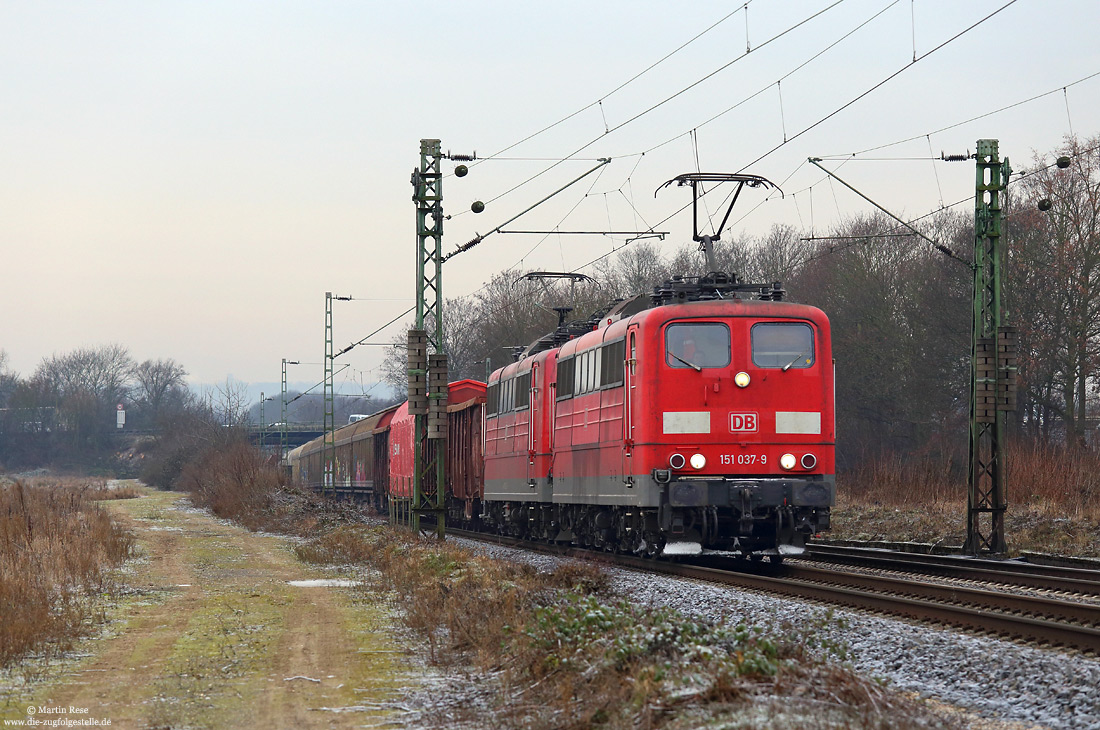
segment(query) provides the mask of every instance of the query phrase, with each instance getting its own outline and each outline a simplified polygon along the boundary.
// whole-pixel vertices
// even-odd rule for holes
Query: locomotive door
[[[529,407],[528,412],[528,437],[527,449],[528,453],[527,464],[527,483],[531,488],[535,488],[537,475],[536,463],[538,448],[539,434],[535,431],[541,428],[541,415],[539,407],[539,399],[537,398],[539,373],[539,363],[532,363],[530,386],[528,398]]]
[[[632,458],[634,443],[634,421],[637,355],[637,324],[628,329],[625,351],[623,408],[623,462],[622,473],[628,486],[633,486]]]

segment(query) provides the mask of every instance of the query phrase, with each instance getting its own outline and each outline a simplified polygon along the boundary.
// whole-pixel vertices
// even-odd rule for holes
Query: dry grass
[[[846,539],[924,542],[958,546],[965,535],[967,494],[965,465],[922,459],[906,459],[896,455],[867,461],[860,468],[838,476],[838,506],[834,514],[832,537]],[[1010,550],[1100,556],[1100,456],[1091,451],[1016,441],[1006,448],[1008,512],[1006,518],[1006,532]]]
[[[93,598],[114,588],[108,571],[125,561],[133,551],[133,538],[88,498],[86,483],[54,482],[38,479],[33,486],[18,482],[0,487],[0,604],[3,608],[3,619],[0,623],[0,665],[6,665],[34,650],[45,656],[68,648],[74,638],[87,632],[102,610]]]
[[[137,498],[142,496],[141,491],[136,487],[132,485],[128,485],[112,488],[108,488],[105,484],[101,486],[96,486],[88,489],[84,494],[86,498],[93,501],[130,499]]]
[[[611,594],[605,574],[589,564],[569,564],[545,574],[527,565],[489,559],[454,545],[419,539],[403,531],[382,527],[344,526],[296,548],[300,559],[329,564],[366,563],[377,569],[375,587],[396,595],[408,626],[427,639],[433,662],[473,663],[502,682],[505,709],[497,721],[508,727],[545,728],[671,728],[694,725],[692,717],[740,717],[739,727],[767,727],[769,723],[745,725],[742,716],[778,700],[787,707],[809,708],[792,727],[804,727],[822,717],[821,727],[941,727],[943,721],[839,666],[839,651],[799,632],[774,637],[743,625],[726,627],[687,617],[674,610],[637,606]]]

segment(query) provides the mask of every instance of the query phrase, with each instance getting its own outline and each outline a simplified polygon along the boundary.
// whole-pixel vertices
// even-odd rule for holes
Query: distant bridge
[[[323,435],[324,431],[322,424],[312,424],[290,423],[286,426],[287,444],[287,449],[293,449]],[[250,441],[262,448],[272,449],[280,447],[282,427],[276,424],[269,424],[264,430],[257,426],[249,426],[248,433]]]

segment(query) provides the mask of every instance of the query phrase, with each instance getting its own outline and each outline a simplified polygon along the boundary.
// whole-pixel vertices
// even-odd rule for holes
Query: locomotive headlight
[[[794,468],[797,462],[795,455],[790,453],[786,453],[780,457],[780,466],[785,470],[790,470]]]
[[[737,386],[741,388],[744,388],[748,386],[751,380],[749,374],[746,372],[742,371],[737,373],[734,377],[734,381]]]
[[[699,470],[703,468],[706,464],[706,460],[703,454],[697,453],[691,456],[690,460],[690,464],[694,469]]]

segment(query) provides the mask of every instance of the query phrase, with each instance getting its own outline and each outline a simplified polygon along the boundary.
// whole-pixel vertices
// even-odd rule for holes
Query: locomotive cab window
[[[751,331],[753,363],[758,367],[788,369],[801,369],[810,368],[814,362],[814,345],[813,330],[809,325],[801,323],[777,323],[755,324]]]
[[[694,369],[727,367],[730,363],[730,332],[727,326],[721,323],[676,323],[668,326],[666,330],[666,363],[673,368],[689,368]]]

